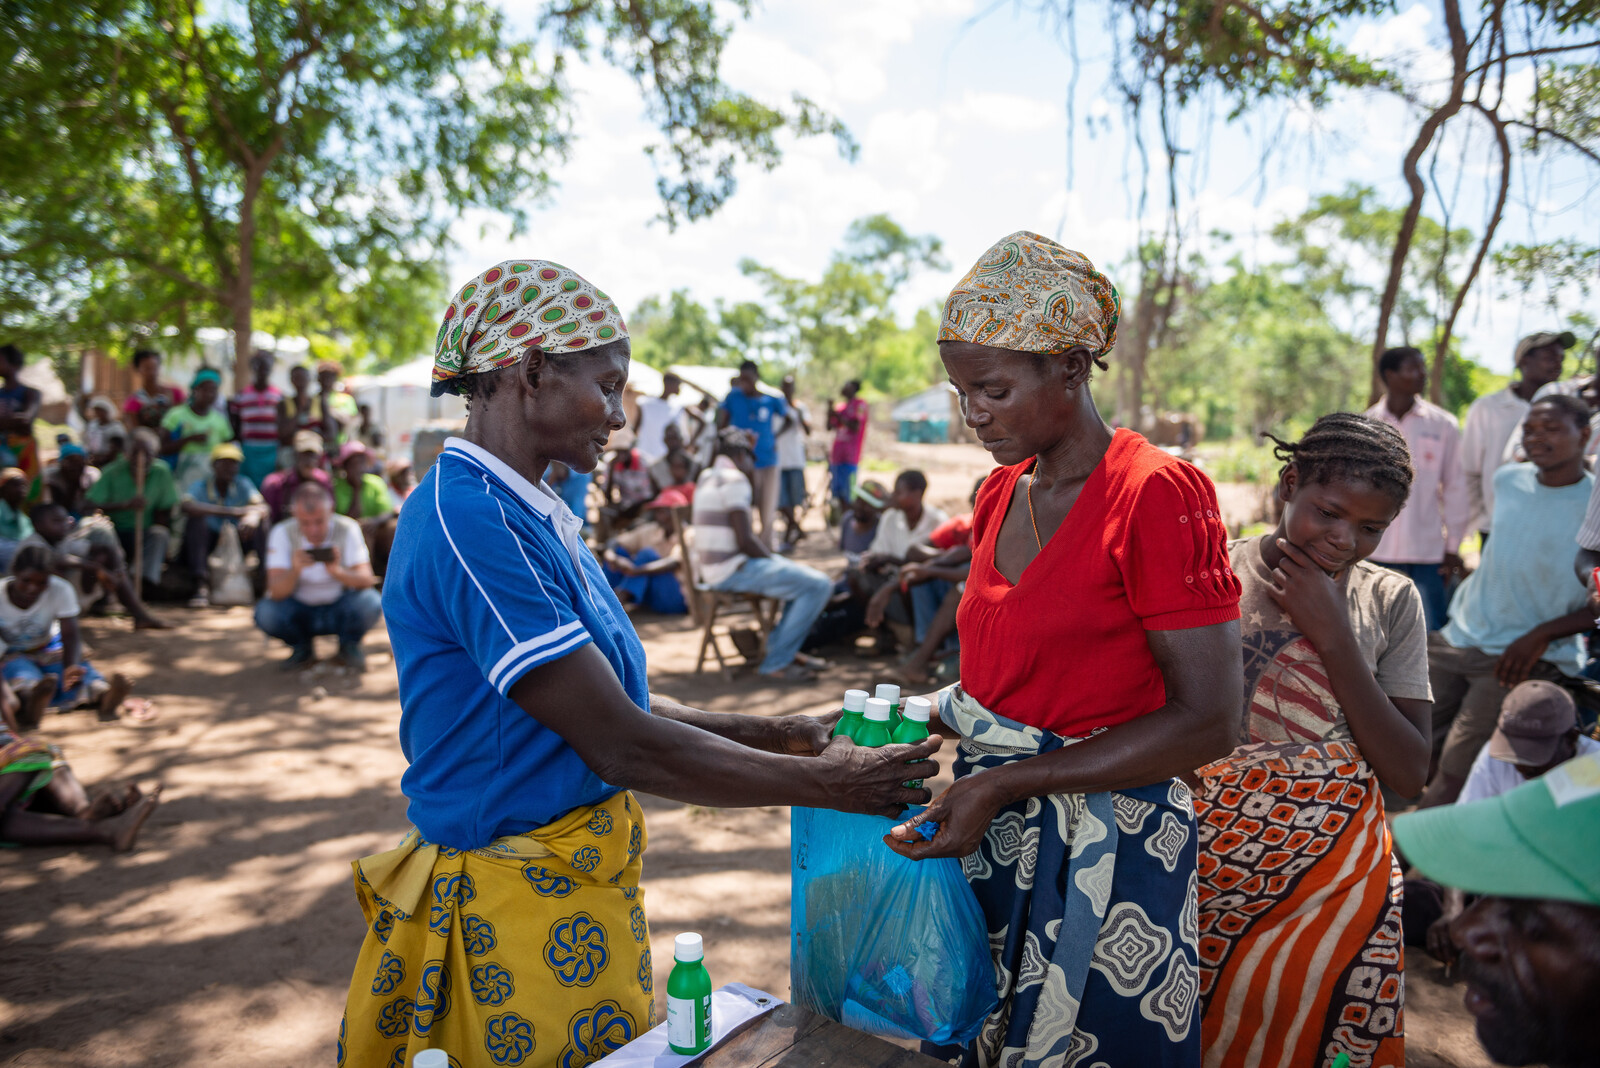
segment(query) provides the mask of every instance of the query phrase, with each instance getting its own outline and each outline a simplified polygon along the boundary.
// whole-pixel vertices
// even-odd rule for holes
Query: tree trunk
[[[262,174],[254,171],[246,171],[239,211],[238,249],[235,280],[230,294],[234,340],[234,390],[242,390],[251,379],[250,362],[253,352],[253,257],[257,226],[254,210],[261,186]]]
[[[1148,269],[1144,273],[1134,312],[1132,336],[1126,351],[1125,365],[1128,371],[1128,399],[1131,416],[1124,419],[1124,425],[1146,434],[1150,428],[1146,424],[1143,411],[1144,401],[1146,365],[1152,341],[1157,309],[1157,291],[1161,284],[1161,278],[1156,271]]]
[[[1512,152],[1505,125],[1496,112],[1479,103],[1474,105],[1486,118],[1494,129],[1501,158],[1500,179],[1497,198],[1469,271],[1458,290],[1439,336],[1434,361],[1434,373],[1431,391],[1434,403],[1442,403],[1442,388],[1443,370],[1454,328],[1467,296],[1479,273],[1487,252],[1500,224],[1508,197],[1512,168]]]
[[[1411,193],[1411,199],[1398,232],[1374,333],[1370,403],[1375,403],[1383,394],[1383,384],[1378,371],[1378,362],[1387,345],[1388,324],[1398,298],[1405,263],[1421,212],[1427,189],[1419,170],[1420,160],[1444,124],[1461,110],[1463,103],[1468,73],[1469,47],[1457,0],[1443,0],[1443,10],[1450,38],[1453,63],[1452,80],[1448,99],[1424,121],[1412,146],[1404,158],[1403,172]]]

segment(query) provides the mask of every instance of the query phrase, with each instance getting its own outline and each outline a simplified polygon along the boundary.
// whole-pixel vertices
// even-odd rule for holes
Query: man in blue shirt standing
[[[761,392],[758,366],[754,361],[746,360],[740,364],[734,387],[719,405],[717,424],[719,430],[731,425],[754,434],[754,454],[755,469],[751,479],[754,501],[761,523],[761,536],[769,548],[776,548],[775,518],[779,489],[777,435],[787,429],[794,417],[784,398]]]

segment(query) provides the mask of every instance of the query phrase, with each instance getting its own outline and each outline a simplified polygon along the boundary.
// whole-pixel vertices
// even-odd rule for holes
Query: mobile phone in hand
[[[313,561],[321,563],[331,563],[334,557],[333,549],[330,545],[325,547],[317,547],[309,549],[309,555]]]

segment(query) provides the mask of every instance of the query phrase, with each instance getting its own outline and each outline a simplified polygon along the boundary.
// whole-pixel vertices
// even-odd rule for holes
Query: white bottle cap
[[[702,936],[698,933],[689,932],[676,935],[674,942],[674,956],[677,961],[692,962],[703,960],[703,945]]]
[[[891,715],[891,709],[890,702],[879,697],[868,698],[865,704],[864,718],[869,721],[880,722],[888,722]]]
[[[866,690],[850,689],[845,692],[843,704],[844,711],[859,713],[864,710],[866,701],[870,698]]]
[[[901,712],[903,718],[917,722],[926,723],[930,720],[932,705],[928,699],[923,697],[910,697],[904,702]]]
[[[895,684],[877,684],[875,692],[876,697],[887,701],[892,705],[899,703],[900,699],[900,687]]]
[[[450,1068],[450,1061],[446,1051],[439,1049],[427,1049],[417,1052],[412,1062],[412,1068]]]

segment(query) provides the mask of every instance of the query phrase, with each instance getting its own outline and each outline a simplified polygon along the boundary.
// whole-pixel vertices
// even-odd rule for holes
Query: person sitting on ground
[[[207,476],[210,470],[212,450],[218,445],[233,440],[233,425],[226,412],[217,404],[221,380],[219,371],[204,366],[193,375],[188,402],[172,408],[161,420],[161,429],[164,435],[163,454],[171,460],[177,486],[186,487]]]
[[[650,478],[657,494],[671,488],[678,488],[687,484],[692,486],[699,476],[701,469],[685,446],[682,433],[676,423],[669,424],[663,435],[667,451],[662,457],[648,467]]]
[[[416,478],[411,460],[403,457],[398,457],[390,460],[386,466],[386,476],[392,509],[397,513],[416,487]]]
[[[1564,688],[1543,680],[1528,680],[1513,688],[1503,704],[1498,726],[1474,763],[1456,803],[1465,804],[1500,796],[1576,757],[1600,752],[1600,742],[1580,732],[1576,704]],[[1423,945],[1441,963],[1455,957],[1449,942],[1449,925],[1467,906],[1463,893],[1454,888],[1443,888],[1429,880],[1416,878],[1405,881],[1405,925],[1407,945]]]
[[[81,518],[88,509],[86,498],[87,491],[100,477],[100,470],[89,465],[87,453],[83,447],[69,442],[60,447],[57,461],[45,471],[45,484],[49,499],[63,506],[74,519]]]
[[[59,748],[23,734],[16,717],[21,703],[11,688],[0,679],[0,846],[48,846],[102,844],[117,852],[132,851],[141,828],[159,801],[160,787],[146,794],[133,784],[88,793],[64,759]]]
[[[1461,585],[1451,603],[1449,624],[1429,638],[1436,768],[1420,803],[1424,808],[1455,800],[1478,753],[1494,730],[1504,698],[1512,687],[1531,677],[1557,682],[1578,677],[1582,667],[1576,635],[1594,625],[1585,587],[1573,578],[1569,550],[1582,524],[1594,477],[1583,469],[1583,448],[1589,434],[1588,411],[1580,400],[1558,394],[1533,403],[1523,423],[1523,436],[1531,463],[1504,466],[1494,475],[1494,536],[1484,548],[1478,569]]]
[[[83,436],[89,464],[97,467],[102,466],[113,458],[117,447],[112,443],[126,440],[125,429],[117,420],[115,406],[107,397],[95,396],[88,402],[88,413]],[[124,431],[120,435],[115,431]]]
[[[865,480],[853,490],[848,510],[841,521],[839,543],[839,549],[845,556],[847,572],[858,570],[867,552],[873,543],[884,512],[889,507],[890,497],[888,490],[875,480]]]
[[[603,489],[607,503],[600,509],[602,531],[608,536],[628,528],[637,519],[645,504],[655,496],[649,474],[637,449],[617,449],[608,466]]]
[[[945,580],[932,578],[914,587],[903,587],[899,575],[900,566],[924,557],[922,548],[933,531],[949,518],[943,510],[923,503],[928,481],[921,471],[907,470],[896,477],[888,511],[884,515],[861,566],[868,577],[864,585],[875,588],[864,610],[867,628],[878,629],[886,616],[896,622],[911,623],[915,642],[922,642],[950,586]]]
[[[131,362],[138,386],[124,403],[123,410],[126,427],[130,432],[142,427],[158,432],[163,419],[170,410],[183,403],[186,395],[182,388],[160,381],[160,373],[164,357],[158,350],[146,347],[135,350]]]
[[[776,438],[780,484],[779,491],[778,511],[785,524],[784,544],[790,549],[806,536],[799,519],[799,510],[805,507],[808,497],[805,477],[806,443],[811,431],[808,407],[795,399],[796,381],[792,374],[782,378],[781,387],[790,414],[783,419]]]
[[[144,582],[154,585],[160,582],[169,545],[173,511],[179,503],[179,495],[170,467],[155,461],[161,443],[156,432],[143,427],[133,432],[127,454],[112,461],[102,469],[101,476],[86,494],[86,501],[103,511],[112,523],[125,556],[131,560],[137,558],[135,531],[143,529],[142,564]],[[140,471],[143,478],[143,492],[139,490]]]
[[[75,524],[67,510],[58,503],[46,502],[35,507],[31,515],[35,533],[23,541],[23,545],[38,544],[52,551],[59,575],[76,585],[85,596],[80,597],[80,607],[98,584],[99,588],[116,595],[132,618],[136,630],[172,628],[170,624],[152,615],[134,590],[115,529],[104,516],[94,516]]]
[[[911,561],[901,567],[898,574],[900,588],[904,591],[932,583],[939,583],[933,590],[944,589],[944,594],[918,645],[893,673],[906,685],[914,686],[926,683],[935,656],[949,657],[958,650],[956,616],[965,588],[971,561],[970,541],[973,511],[949,519],[931,532],[925,545],[914,547],[909,554]],[[976,480],[969,502],[974,505],[984,477]]]
[[[371,472],[372,454],[368,446],[359,441],[350,441],[343,446],[337,458],[334,491],[335,508],[339,514],[355,520],[360,526],[367,545],[375,574],[381,577],[384,572],[396,530],[396,510],[392,504],[389,488],[382,476]]]
[[[663,616],[688,614],[689,608],[680,579],[682,560],[678,537],[678,524],[674,509],[689,507],[691,499],[676,489],[668,489],[645,506],[647,520],[612,539],[603,555],[605,573],[625,610],[638,606]]]
[[[751,434],[736,427],[726,427],[719,435],[718,453],[711,468],[701,475],[693,502],[694,552],[699,579],[717,590],[762,594],[785,602],[782,617],[768,637],[765,656],[756,672],[765,678],[812,679],[813,671],[805,664],[818,662],[800,652],[802,643],[827,604],[833,585],[823,573],[772,553],[752,529],[754,455]]]
[[[337,635],[339,646],[337,662],[360,673],[366,665],[360,642],[381,615],[381,600],[361,529],[354,520],[334,513],[332,494],[320,483],[308,482],[295,489],[291,502],[292,517],[272,527],[267,546],[267,594],[256,606],[255,617],[258,628],[289,645],[292,653],[282,664],[285,671],[310,666],[314,660],[313,639],[319,635]]]
[[[267,508],[259,491],[241,471],[243,452],[236,444],[227,441],[212,448],[211,475],[196,480],[189,486],[182,500],[182,509],[188,520],[185,526],[183,545],[185,563],[198,584],[189,604],[193,609],[209,606],[210,579],[209,556],[216,548],[225,526],[233,525],[244,553],[254,549],[260,554],[263,549],[261,538],[267,528]]]
[[[322,437],[312,431],[302,431],[295,434],[293,439],[294,457],[292,466],[269,476],[260,488],[263,499],[268,506],[272,523],[282,522],[288,515],[292,496],[305,483],[319,484],[331,494],[333,490],[332,479],[323,467],[324,458]]]
[[[133,686],[127,677],[117,673],[108,681],[82,656],[78,600],[70,584],[54,573],[57,567],[52,551],[35,544],[18,550],[8,577],[0,580],[0,638],[5,644],[4,662],[0,666],[0,674],[23,702],[17,718],[22,729],[35,730],[48,707],[55,706],[65,712],[90,703],[96,705],[100,721],[114,721]]]
[[[21,542],[34,532],[26,511],[26,500],[29,484],[27,474],[17,467],[0,469],[0,569],[8,568],[11,560]]]
[[[1594,848],[1600,829],[1600,754],[1590,754],[1562,764],[1538,779],[1495,798],[1399,815],[1392,824],[1396,845],[1422,874],[1464,892],[1483,895],[1449,925],[1450,943],[1466,987],[1465,1006],[1476,1019],[1476,1036],[1493,1061],[1507,1065],[1545,1064],[1552,1068],[1588,1068],[1600,1046],[1600,1023],[1594,1008],[1600,1000],[1600,851]],[[1503,536],[1497,499],[1493,543]]]

